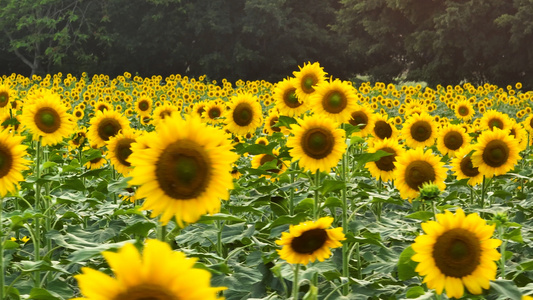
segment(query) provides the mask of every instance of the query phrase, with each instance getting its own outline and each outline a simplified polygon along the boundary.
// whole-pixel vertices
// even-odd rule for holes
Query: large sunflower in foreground
[[[289,232],[282,232],[281,239],[276,241],[276,244],[283,246],[281,250],[277,250],[281,259],[293,264],[305,264],[318,260],[323,261],[331,256],[331,249],[343,246],[341,242],[346,239],[341,227],[329,229],[334,219],[331,217],[323,217],[316,221],[306,221],[295,226],[293,225],[290,226]]]
[[[509,130],[501,130],[497,128],[493,128],[492,131],[485,131],[478,137],[477,142],[474,146],[475,151],[472,155],[472,162],[474,166],[478,168],[480,172],[488,178],[504,174],[513,169],[515,165],[521,157],[519,155],[519,147],[518,142],[514,137],[509,134]]]
[[[24,107],[20,122],[32,133],[34,141],[41,138],[42,145],[54,145],[61,142],[65,138],[73,133],[75,125],[73,121],[74,118],[67,112],[68,108],[62,103],[59,95],[47,90],[42,90],[28,97],[29,104]]]
[[[296,81],[295,88],[296,88],[295,92],[298,99],[304,103],[306,103],[309,96],[313,94],[315,91],[316,86],[325,81],[325,78],[327,74],[323,69],[318,62],[312,64],[309,62],[306,64],[305,62],[303,67],[299,67],[300,70],[293,72]]]
[[[404,124],[402,131],[402,136],[405,140],[407,145],[412,148],[422,148],[426,146],[430,146],[434,144],[434,141],[437,136],[437,129],[433,119],[430,115],[426,113],[420,114],[415,114],[409,117]]]
[[[108,157],[111,163],[118,172],[126,177],[131,170],[131,164],[128,159],[132,152],[131,146],[135,141],[137,134],[132,130],[126,130],[110,138],[107,143],[108,151]]]
[[[261,106],[256,97],[250,94],[238,94],[232,98],[228,106],[230,109],[226,111],[225,116],[226,128],[231,132],[235,134],[244,136],[248,133],[253,133],[257,128],[261,126],[263,122]]]
[[[395,184],[400,193],[400,196],[410,200],[418,197],[420,189],[424,183],[432,183],[438,186],[438,187],[442,192],[445,188],[446,168],[444,167],[444,163],[440,161],[440,156],[434,155],[430,149],[424,152],[422,148],[417,148],[406,151],[401,155],[396,157]]]
[[[469,178],[467,183],[472,186],[482,183],[483,178],[483,174],[479,172],[478,168],[473,166],[471,155],[468,155],[474,150],[473,145],[467,145],[455,153],[455,157],[452,159],[450,164],[455,175],[458,180],[463,179]]]
[[[78,282],[80,291],[84,298],[77,298],[72,300],[144,300],[148,299],[157,300],[173,300],[194,299],[198,300],[223,299],[216,296],[225,287],[210,287],[211,274],[203,269],[194,268],[197,258],[187,258],[184,253],[172,250],[168,244],[157,240],[146,240],[142,256],[133,244],[125,244],[117,253],[106,251],[102,253],[113,272],[114,277],[87,267],[82,267],[82,274],[74,276]]]
[[[454,215],[446,209],[445,214],[436,214],[437,221],[429,221],[421,224],[425,234],[417,237],[412,247],[416,254],[412,256],[412,260],[419,263],[415,270],[422,276],[425,276],[423,282],[427,284],[428,288],[436,290],[437,294],[441,294],[445,290],[448,297],[459,298],[464,295],[464,286],[473,294],[481,294],[484,289],[489,289],[491,280],[495,280],[497,269],[496,261],[501,258],[496,248],[502,243],[499,239],[491,239],[496,225],[488,225],[476,212],[465,216],[463,209],[458,209]]]
[[[11,192],[16,191],[19,182],[24,180],[21,171],[28,169],[27,165],[31,162],[23,158],[27,155],[26,148],[28,147],[22,144],[24,137],[16,135],[10,134],[8,130],[2,130],[0,133],[0,196],[2,197]]]
[[[118,112],[113,110],[106,110],[102,111],[97,111],[94,117],[90,121],[90,126],[87,134],[91,144],[101,147],[105,146],[107,141],[112,137],[116,135],[121,131],[125,131],[130,129],[128,119]]]
[[[369,170],[372,176],[385,182],[389,181],[394,180],[394,172],[396,168],[395,162],[397,156],[401,155],[405,150],[401,147],[396,139],[386,139],[382,140],[376,140],[373,146],[369,147],[367,153],[374,153],[380,150],[390,153],[390,155],[382,157],[376,161],[366,163],[365,167]]]
[[[299,159],[299,166],[314,173],[318,170],[328,172],[338,164],[346,150],[345,135],[345,131],[337,128],[337,124],[326,118],[314,115],[306,118],[297,120],[300,125],[294,125],[291,130],[294,135],[289,137],[287,141],[287,146],[293,148],[288,151],[295,162]]]
[[[297,78],[289,78],[277,83],[274,89],[273,98],[276,104],[277,109],[281,115],[292,117],[298,117],[307,111],[307,107],[302,100],[298,99],[295,92],[296,90]]]
[[[449,157],[453,157],[457,151],[470,143],[470,137],[461,125],[457,125],[449,124],[439,130],[439,134],[437,138],[437,147],[441,154],[444,155],[448,154]]]
[[[156,134],[149,134],[140,140],[145,144],[149,138],[149,148],[132,147],[133,151],[128,160],[135,169],[128,175],[133,178],[129,183],[133,185],[140,185],[135,196],[139,199],[146,197],[142,210],[152,210],[152,216],[160,216],[160,222],[165,225],[172,217],[176,217],[179,226],[197,221],[204,213],[217,213],[220,209],[220,199],[229,199],[229,191],[233,186],[233,179],[231,175],[232,164],[239,157],[231,151],[231,142],[223,130],[208,126],[196,117],[190,117],[184,121],[179,115],[173,115],[162,122],[157,129]]]
[[[309,106],[315,113],[331,119],[340,124],[347,122],[352,118],[351,113],[357,108],[357,97],[355,88],[347,82],[342,81],[336,78],[335,80],[325,81],[319,84],[315,87],[315,91],[309,98]]]

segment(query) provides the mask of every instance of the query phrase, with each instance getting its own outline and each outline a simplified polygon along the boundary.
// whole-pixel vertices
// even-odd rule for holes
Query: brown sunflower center
[[[296,108],[302,105],[304,103],[299,102],[295,92],[296,89],[295,88],[291,88],[286,90],[283,96],[284,104],[291,108]]]
[[[165,119],[167,117],[171,116],[172,111],[170,110],[164,110],[160,112],[159,115],[159,116],[161,119]]]
[[[443,139],[444,144],[448,149],[455,150],[459,149],[463,144],[464,140],[463,141],[463,137],[459,132],[453,131],[447,132]]]
[[[435,179],[435,171],[432,165],[425,161],[418,160],[412,162],[406,167],[405,174],[405,181],[408,186],[412,189],[418,191],[420,187],[422,187],[423,183],[429,182],[433,182]]]
[[[314,229],[303,232],[300,236],[294,238],[291,242],[291,248],[296,252],[302,254],[311,254],[315,251],[319,249],[324,245],[328,238],[326,230],[319,228]]]
[[[346,107],[347,105],[347,100],[345,96],[341,93],[338,91],[331,91],[323,98],[322,105],[323,107],[326,112],[330,113],[334,113],[334,114],[342,112]]]
[[[503,165],[508,161],[509,155],[510,150],[508,146],[504,141],[500,140],[493,140],[488,143],[483,151],[482,157],[484,162],[491,167],[497,168]]]
[[[361,111],[356,111],[351,114],[352,119],[349,120],[349,123],[354,126],[359,126],[359,128],[363,129],[367,126],[368,122],[368,115]]]
[[[246,103],[239,103],[235,108],[233,112],[233,119],[236,124],[240,126],[248,126],[253,120],[254,115],[253,113],[253,109],[250,104]]]
[[[481,251],[480,242],[474,233],[462,228],[456,228],[447,231],[439,237],[438,237],[433,249],[433,257],[435,260],[435,264],[444,275],[459,278],[472,274],[480,264],[481,258]]]
[[[147,100],[142,100],[140,101],[138,106],[141,111],[143,111],[143,112],[148,110],[150,106]]]
[[[115,155],[119,162],[123,165],[127,166],[131,166],[130,162],[127,161],[128,157],[132,154],[131,145],[131,144],[135,142],[135,140],[131,138],[123,138],[119,140],[118,139],[115,150]]]
[[[202,148],[197,143],[187,140],[175,142],[169,145],[164,149],[157,162],[155,171],[157,180],[162,190],[170,197],[179,200],[186,200],[195,198],[204,192],[209,184],[211,177],[211,161]]]
[[[532,129],[533,127],[533,118],[531,118],[529,124]]]
[[[313,128],[306,131],[303,136],[301,142],[301,146],[306,155],[314,159],[321,159],[328,156],[332,151],[334,147],[335,141],[333,134],[329,130],[322,128]]]
[[[281,161],[279,160],[275,157],[271,155],[267,154],[263,155],[263,156],[260,161],[260,165],[264,165],[264,164],[274,160],[277,160],[276,164],[277,164],[277,168],[275,169],[269,169],[266,171],[273,173],[279,173],[282,165]]]
[[[380,150],[385,151],[392,154],[393,155],[385,156],[381,157],[380,159],[375,162],[376,166],[382,171],[384,171],[388,172],[394,170],[395,168],[394,162],[396,161],[395,156],[396,158],[396,154],[395,150],[389,147],[385,147],[378,150]]]
[[[479,172],[478,168],[473,166],[472,161],[470,157],[467,156],[463,158],[460,163],[460,168],[463,174],[469,177],[474,177],[478,175],[479,175],[480,172]]]
[[[220,108],[216,107],[214,107],[210,109],[208,113],[209,118],[214,119],[220,117],[221,113],[221,112]]]
[[[9,102],[9,94],[7,92],[3,91],[4,92],[0,92],[0,107],[5,107]]]
[[[11,152],[7,146],[3,144],[0,144],[0,178],[2,178],[8,174],[11,170],[13,165],[13,158]]]
[[[124,292],[117,295],[111,300],[178,300],[178,296],[173,293],[162,286],[150,284],[141,284],[136,286],[130,287]]]
[[[462,117],[468,116],[469,112],[469,111],[468,107],[464,106],[460,106],[458,109],[458,111],[459,115],[464,116]]]
[[[75,112],[75,116],[78,118],[80,118],[82,116],[82,112],[78,110]]]
[[[279,120],[279,117],[275,116],[271,118],[269,124],[271,130],[275,132],[279,132],[282,130],[278,127],[273,125],[275,125]]]
[[[504,129],[503,128],[504,125],[502,120],[498,118],[493,118],[489,120],[488,125],[491,130],[495,127],[500,129]]]
[[[313,93],[315,91],[313,87],[318,81],[318,78],[311,74],[307,75],[302,78],[302,83],[301,87],[304,92],[304,93],[309,94]]]
[[[430,124],[426,121],[421,120],[413,123],[410,130],[411,136],[413,139],[419,142],[423,142],[427,140],[431,137],[432,133],[432,128]]]
[[[390,138],[391,138],[393,131],[392,132],[392,127],[386,122],[382,120],[378,120],[375,124],[374,129],[374,131],[377,137],[381,139]]]
[[[48,107],[41,107],[36,113],[34,117],[34,121],[38,129],[48,134],[56,132],[60,128],[61,124],[61,119],[58,113],[55,109]]]
[[[107,141],[108,141],[110,137],[115,136],[122,128],[122,127],[118,120],[114,118],[103,118],[99,123],[97,129],[98,135],[102,140]]]
[[[103,111],[108,109],[107,105],[102,104],[98,106],[97,109],[98,110],[102,111],[103,113]]]

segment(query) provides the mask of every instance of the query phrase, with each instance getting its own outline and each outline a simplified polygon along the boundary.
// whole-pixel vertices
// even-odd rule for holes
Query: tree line
[[[479,84],[487,82],[501,85],[522,82],[525,88],[533,88],[533,48],[528,46],[533,37],[533,1],[526,0],[263,0],[0,0],[0,74],[18,73],[27,75],[61,72],[117,75],[127,71],[143,76],[180,74],[198,77],[206,73],[209,78],[235,80],[240,79],[277,81],[291,75],[297,66],[309,61],[318,61],[330,75],[352,80],[357,74],[366,75],[373,81],[393,82],[399,80],[427,81],[430,85],[455,84],[465,81]]]

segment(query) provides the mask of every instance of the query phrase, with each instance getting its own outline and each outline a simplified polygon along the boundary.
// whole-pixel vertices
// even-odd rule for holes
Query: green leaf
[[[14,249],[15,249],[19,248],[19,244],[16,242],[11,240],[7,240],[4,242],[3,249],[7,250]]]
[[[327,193],[337,191],[342,189],[346,187],[346,183],[344,181],[327,179],[322,182],[320,189],[319,187],[319,189],[323,195],[326,195]]]
[[[253,155],[268,154],[273,155],[272,150],[278,146],[278,142],[272,142],[267,145],[266,146],[261,144],[252,144],[248,146],[243,147],[242,149],[238,149],[237,152],[239,154],[250,153],[248,154]]]
[[[44,162],[42,166],[42,170],[45,170],[49,168],[52,168],[57,166],[57,163],[51,161],[48,161]]]
[[[406,218],[422,220],[423,221],[427,221],[433,218],[434,214],[433,212],[423,211],[418,211],[416,212],[405,216]]]
[[[144,221],[139,221],[125,228],[122,232],[126,234],[135,234],[140,236],[145,237],[147,236],[149,231],[157,226],[156,225],[155,223],[147,220],[142,220]]]
[[[278,217],[271,225],[271,229],[281,225],[296,225],[298,224],[307,218],[307,214],[305,213],[298,213],[298,214],[291,216],[286,215]]]
[[[514,282],[509,280],[497,279],[490,282],[491,289],[508,299],[521,299],[522,295],[522,294],[519,290]]]
[[[30,293],[30,299],[43,300],[63,300],[63,298],[59,295],[58,294],[51,291],[48,291],[44,289],[40,288],[32,288],[31,292]]]
[[[504,234],[503,237],[505,239],[511,240],[520,243],[524,243],[522,236],[521,230],[520,228],[516,228],[511,231],[507,233]]]
[[[245,222],[245,220],[241,218],[237,217],[233,215],[220,213],[215,213],[217,214],[209,215],[202,215],[198,222],[209,222],[215,220],[225,221],[238,222]]]
[[[286,116],[279,116],[278,121],[274,126],[279,127],[283,126],[288,128],[290,129],[292,124],[298,124],[297,120],[294,118]]]
[[[418,263],[411,260],[411,258],[415,253],[411,246],[410,246],[405,249],[404,249],[400,255],[398,263],[398,276],[400,280],[404,281],[409,279],[415,276],[418,273],[414,270],[418,264]]]
[[[392,153],[386,152],[388,151],[378,150],[377,152],[373,153],[367,153],[357,154],[353,156],[354,160],[358,162],[359,165],[363,165],[369,162],[376,161],[383,157],[392,155]]]
[[[407,290],[406,295],[407,298],[417,298],[425,294],[425,291],[423,287],[419,286],[414,286],[416,287],[412,287]]]
[[[314,199],[310,198],[307,198],[302,200],[295,206],[294,210],[296,213],[303,212],[308,212],[313,210],[314,204]]]

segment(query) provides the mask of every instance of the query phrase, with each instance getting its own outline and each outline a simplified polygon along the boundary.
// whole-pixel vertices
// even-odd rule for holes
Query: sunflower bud
[[[440,190],[439,190],[438,186],[432,183],[424,183],[420,189],[420,199],[426,201],[432,201],[436,199],[440,194]]]

